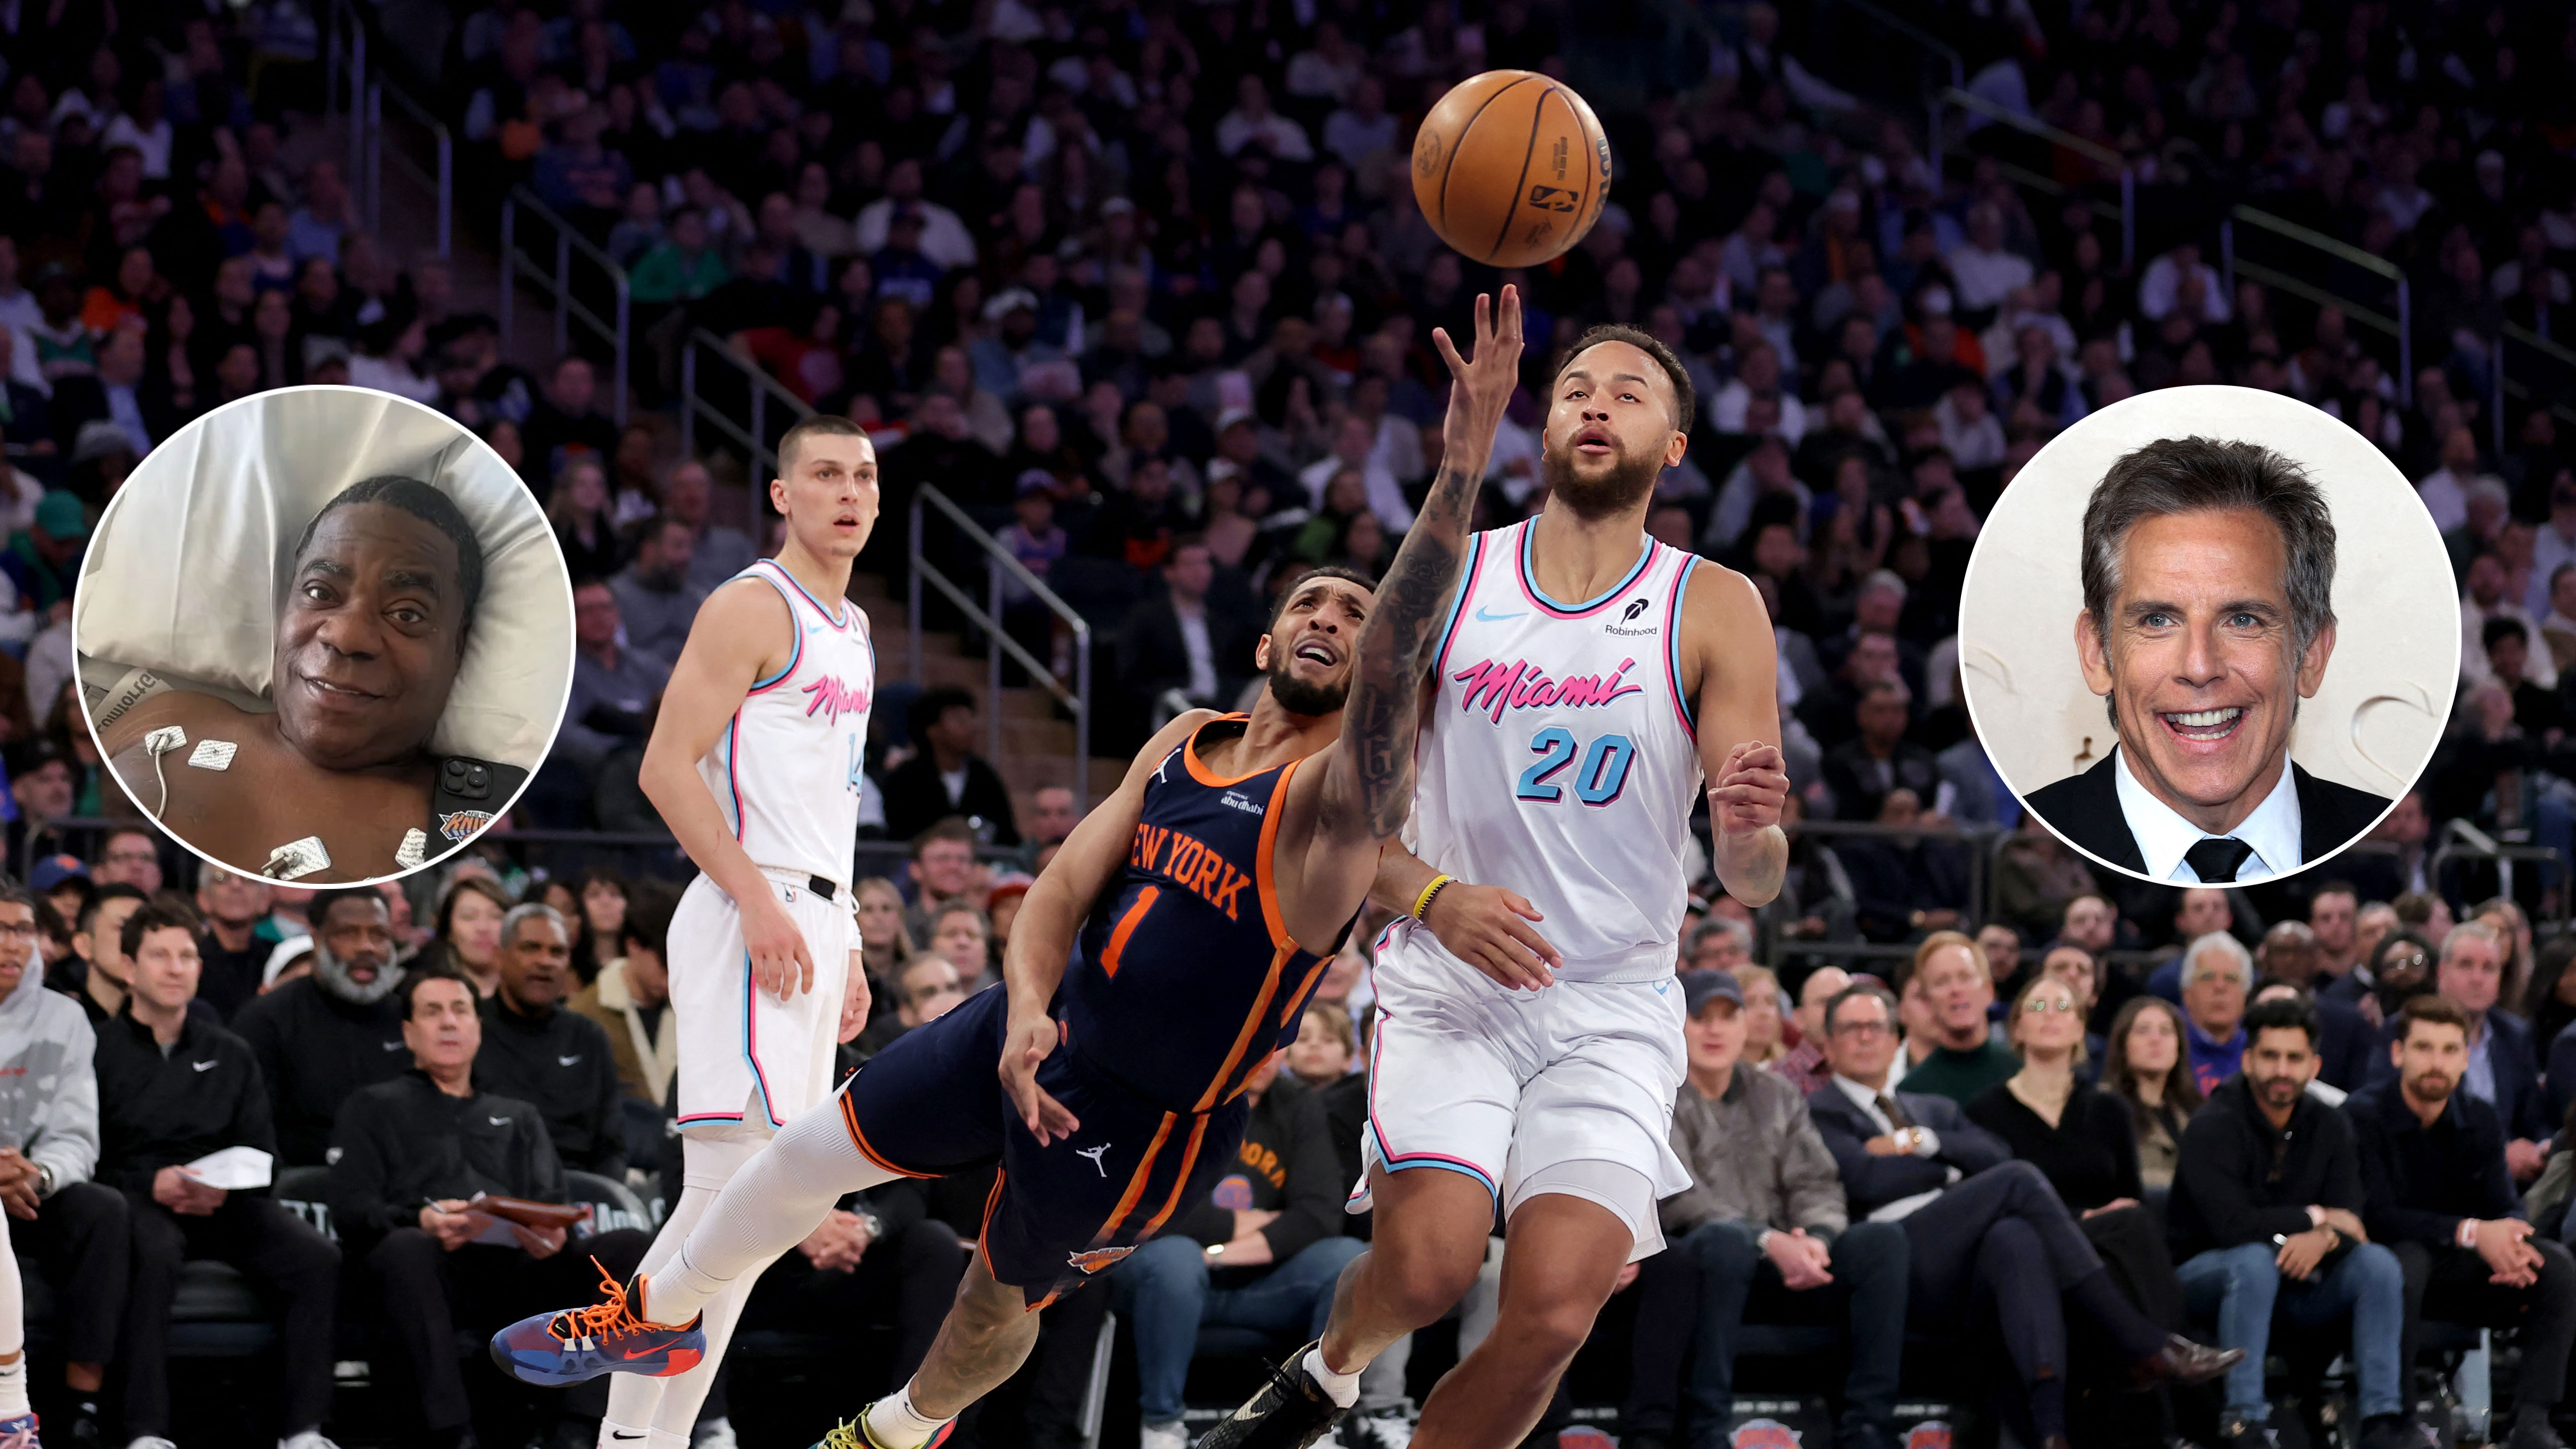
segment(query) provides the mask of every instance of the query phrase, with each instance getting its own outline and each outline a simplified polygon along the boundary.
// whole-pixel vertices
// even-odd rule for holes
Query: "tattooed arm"
[[[1282,822],[1306,826],[1306,840],[1280,843],[1303,846],[1307,898],[1341,919],[1360,905],[1375,874],[1378,844],[1398,834],[1411,809],[1421,684],[1436,637],[1460,583],[1473,505],[1506,407],[1516,387],[1522,348],[1522,313],[1516,287],[1505,286],[1498,300],[1478,295],[1473,361],[1462,356],[1444,329],[1432,334],[1454,377],[1444,432],[1444,459],[1421,509],[1378,589],[1365,622],[1336,746],[1324,755],[1312,808]]]

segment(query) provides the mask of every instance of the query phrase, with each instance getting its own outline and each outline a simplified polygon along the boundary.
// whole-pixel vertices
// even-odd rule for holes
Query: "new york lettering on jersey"
[[[784,598],[795,634],[788,662],[775,673],[756,682],[699,768],[747,854],[759,865],[813,874],[846,886],[851,883],[866,734],[876,680],[875,659],[864,613],[848,600],[829,610],[774,560],[762,560],[735,577],[762,579]]]
[[[1626,980],[1668,974],[1687,893],[1679,862],[1702,778],[1691,704],[1683,693],[1678,632],[1695,556],[1646,539],[1635,564],[1616,585],[1585,603],[1559,603],[1536,585],[1528,523],[1476,535],[1466,575],[1435,659],[1435,705],[1425,724],[1414,824],[1417,853],[1437,870],[1522,893],[1540,908],[1571,979]]]
[[[1163,762],[1149,783],[1126,865],[1095,905],[1078,938],[1079,957],[1062,990],[1061,1005],[1071,1047],[1110,1076],[1172,1112],[1203,1112],[1232,1097],[1262,1058],[1294,1036],[1300,1011],[1323,973],[1324,960],[1294,944],[1282,924],[1270,865],[1280,800],[1297,763],[1232,779],[1215,775],[1196,754],[1199,741],[1242,733],[1248,717],[1236,715],[1210,721]]]

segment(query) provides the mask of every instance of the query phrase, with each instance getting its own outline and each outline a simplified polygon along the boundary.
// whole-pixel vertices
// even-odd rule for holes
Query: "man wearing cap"
[[[324,1165],[339,1106],[362,1089],[401,1075],[413,1065],[403,1043],[401,1005],[394,995],[404,973],[395,963],[395,944],[387,902],[373,889],[355,887],[319,892],[307,908],[315,933],[306,944],[314,961],[310,975],[276,984],[241,1007],[231,1027],[249,1045],[267,1086],[281,1164],[288,1166]]]
[[[1285,506],[1295,498],[1296,476],[1263,453],[1257,416],[1249,410],[1235,407],[1220,414],[1217,425],[1217,450],[1207,469],[1211,480],[1215,479],[1219,465],[1231,465],[1247,500],[1255,490],[1265,490],[1274,507]],[[1264,511],[1248,504],[1238,510],[1258,519]]]
[[[1177,538],[1161,570],[1165,596],[1135,604],[1122,628],[1116,653],[1121,696],[1148,710],[1157,710],[1165,692],[1177,690],[1195,706],[1227,709],[1252,675],[1253,646],[1259,631],[1238,614],[1211,607],[1209,592],[1215,573],[1212,555],[1203,539],[1194,534]]]
[[[6,573],[23,602],[41,612],[71,599],[91,524],[80,499],[69,491],[53,490],[42,497],[30,526],[11,535],[5,552],[0,552],[0,573]]]
[[[56,823],[72,814],[76,786],[70,755],[50,736],[37,736],[11,743],[5,754],[10,795],[14,810],[6,828],[7,861],[28,862],[65,852],[66,842]]]
[[[1740,985],[1729,971],[1701,969],[1682,973],[1689,1075],[1677,1094],[1671,1136],[1694,1184],[1658,1208],[1672,1250],[1643,1264],[1630,1393],[1623,1411],[1621,1443],[1671,1444],[1676,1437],[1676,1393],[1689,1406],[1695,1444],[1713,1442],[1733,1415],[1732,1376],[1737,1333],[1743,1321],[1834,1324],[1848,1329],[1849,1359],[1839,1444],[1890,1444],[1906,1311],[1907,1239],[1894,1222],[1851,1222],[1837,1168],[1796,1086],[1772,1073],[1739,1069],[1747,1028]]]
[[[976,339],[969,348],[977,387],[1015,406],[1023,401],[1023,374],[1033,365],[1062,359],[1062,349],[1038,337],[1038,301],[1026,287],[1011,287],[993,297],[984,307],[983,318],[999,329]]]
[[[884,195],[861,209],[854,220],[855,246],[865,254],[888,245],[895,221],[905,218],[920,229],[915,242],[920,253],[942,270],[975,265],[978,256],[975,238],[953,210],[925,198],[922,161],[907,157],[892,163],[886,170]]]

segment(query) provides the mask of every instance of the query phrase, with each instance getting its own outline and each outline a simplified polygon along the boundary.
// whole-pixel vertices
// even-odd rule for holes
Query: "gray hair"
[[[1704,919],[1692,932],[1689,944],[1691,954],[1695,955],[1703,943],[1715,935],[1727,935],[1749,953],[1753,944],[1752,930],[1745,923],[1730,917],[1712,915]]]
[[[2458,947],[2472,940],[2484,941],[2497,950],[2500,958],[2509,953],[2503,934],[2494,927],[2483,921],[2473,919],[2458,923],[2444,939],[2439,958],[2440,964],[2446,964],[2456,956]]]
[[[1881,568],[1871,572],[1862,579],[1856,594],[1865,594],[1877,591],[1894,592],[1900,603],[1909,596],[1908,587],[1903,578],[1892,570]]]
[[[2250,991],[2255,978],[2255,967],[2251,954],[2241,942],[2225,932],[2211,932],[2194,939],[2185,948],[2183,959],[2185,986],[2191,982],[2194,964],[2202,955],[2215,951],[2225,956],[2234,964],[2242,984]]]
[[[2336,559],[2336,530],[2324,493],[2295,460],[2255,443],[2195,437],[2159,440],[2127,453],[2112,464],[2090,498],[2083,523],[2082,579],[2085,607],[2103,640],[2110,639],[2112,604],[2121,587],[2121,557],[2130,531],[2146,518],[2210,511],[2245,510],[2261,514],[2279,529],[2287,558],[2287,589],[2295,654],[2301,658],[2335,619],[2331,601]]]
[[[547,903],[531,901],[512,907],[503,917],[500,930],[500,941],[504,948],[516,943],[518,930],[524,922],[531,919],[542,919],[553,925],[569,939],[570,933],[559,910]]]

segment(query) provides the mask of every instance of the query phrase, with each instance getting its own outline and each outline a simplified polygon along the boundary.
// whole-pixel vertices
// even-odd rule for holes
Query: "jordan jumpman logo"
[[[1096,1170],[1100,1172],[1102,1178],[1105,1179],[1105,1167],[1102,1160],[1112,1144],[1103,1144],[1097,1147],[1077,1149],[1075,1154],[1092,1161]]]

